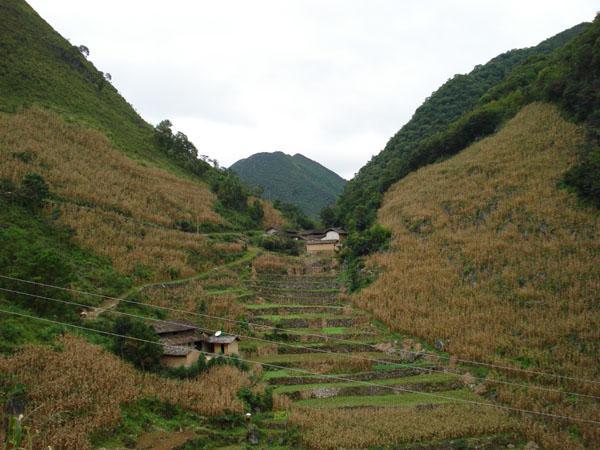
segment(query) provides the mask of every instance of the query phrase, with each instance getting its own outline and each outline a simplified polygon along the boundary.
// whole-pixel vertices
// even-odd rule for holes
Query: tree
[[[264,218],[264,210],[261,202],[257,199],[255,199],[252,203],[249,209],[249,214],[251,218],[256,224],[260,224],[261,223],[263,218]]]
[[[247,208],[247,203],[249,195],[246,189],[237,176],[229,171],[223,171],[213,180],[212,189],[224,207],[240,211],[245,211]]]
[[[321,221],[325,227],[331,227],[336,225],[336,214],[334,209],[331,205],[323,208],[320,212],[320,217]]]
[[[33,210],[37,210],[42,208],[50,194],[49,188],[42,176],[36,173],[27,173],[21,183],[18,194],[20,200],[23,205],[32,209]]]
[[[116,321],[114,325],[114,333],[124,336],[136,338],[141,340],[130,339],[123,337],[119,337],[115,338],[114,347],[114,351],[123,358],[131,362],[137,367],[143,370],[153,369],[158,366],[160,359],[163,354],[163,346],[159,343],[157,334],[148,326],[142,321],[125,316],[121,316]]]
[[[77,48],[86,58],[89,57],[90,52],[88,47],[84,45],[79,45]]]

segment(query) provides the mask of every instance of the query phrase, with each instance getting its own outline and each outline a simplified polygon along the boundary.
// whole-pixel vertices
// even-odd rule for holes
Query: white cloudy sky
[[[101,1],[59,0],[27,0],[59,32],[74,44],[86,44],[91,50],[90,58],[100,70],[111,73],[116,87],[148,121],[154,124],[166,117],[190,137],[202,153],[215,157],[225,166],[257,152],[281,150],[287,153],[302,153],[349,178],[385,144],[429,94],[455,73],[464,73],[504,51],[534,44],[580,22],[592,20],[599,4],[592,0],[269,0],[161,0],[105,0]]]

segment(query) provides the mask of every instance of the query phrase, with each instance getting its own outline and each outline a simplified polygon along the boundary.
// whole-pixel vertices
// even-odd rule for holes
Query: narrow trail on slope
[[[117,307],[121,301],[126,299],[132,295],[145,289],[153,287],[162,287],[173,286],[199,280],[208,277],[215,272],[224,269],[236,267],[238,265],[252,261],[260,252],[257,248],[249,248],[246,254],[235,260],[227,263],[212,267],[208,270],[189,277],[159,282],[154,282],[138,285],[131,288],[116,298],[111,298],[107,299],[99,306],[89,311],[86,316],[86,319],[96,319],[104,313]]]

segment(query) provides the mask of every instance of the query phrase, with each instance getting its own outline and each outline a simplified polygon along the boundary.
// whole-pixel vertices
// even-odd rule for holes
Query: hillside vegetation
[[[596,380],[600,376],[598,364],[600,319],[596,305],[600,276],[599,215],[597,210],[578,206],[577,198],[557,186],[563,175],[577,160],[576,149],[585,139],[584,129],[562,119],[556,107],[547,104],[535,103],[526,107],[498,133],[471,146],[449,160],[420,169],[394,185],[386,195],[377,219],[393,231],[392,250],[369,258],[369,265],[380,273],[377,281],[356,296],[355,301],[397,331],[417,336],[431,343],[442,339],[451,354],[459,357],[548,372],[571,377]],[[496,388],[499,400],[516,406],[599,420],[600,413],[595,402],[524,390],[511,391],[508,387]],[[534,424],[530,432],[551,449],[581,446],[567,437],[542,437]],[[571,424],[587,445],[599,441],[598,428],[592,425]],[[564,389],[600,395],[595,385],[564,382]],[[540,379],[548,384],[553,379]]]
[[[172,133],[172,123],[165,119],[155,127],[147,123],[119,93],[110,82],[110,76],[98,70],[87,57],[90,51],[84,46],[73,45],[51,28],[24,0],[9,0],[0,4],[0,47],[3,56],[0,62],[0,112],[14,113],[34,107],[56,112],[68,123],[74,122],[88,128],[96,129],[106,136],[114,148],[145,164],[167,170],[181,178],[187,178],[209,186],[216,195],[198,211],[197,216],[204,216],[207,208],[215,208],[219,214],[227,219],[228,227],[240,229],[261,227],[262,211],[256,202],[251,203],[249,190],[231,173],[217,167],[217,163],[205,155],[199,155],[199,151],[182,132]],[[195,207],[198,202],[209,200],[205,195],[187,209]]]
[[[91,443],[92,433],[114,428],[119,423],[124,405],[149,398],[164,402],[164,413],[174,415],[179,407],[203,416],[215,416],[227,413],[242,413],[244,404],[237,396],[238,390],[249,384],[247,376],[230,366],[218,367],[195,380],[185,381],[166,380],[154,375],[141,373],[108,352],[77,337],[66,336],[59,339],[60,349],[45,347],[28,347],[15,356],[0,358],[0,371],[3,375],[29,387],[27,394],[29,405],[28,423],[38,433],[31,433],[33,448],[47,448],[50,442],[53,448],[89,449],[96,447]],[[4,387],[5,379],[0,379],[0,388]],[[203,418],[195,416],[196,423]]]
[[[243,180],[250,185],[262,188],[264,197],[270,200],[293,204],[297,206],[306,214],[313,218],[317,217],[321,209],[334,203],[347,182],[337,174],[318,163],[300,154],[288,155],[282,152],[273,153],[258,153],[237,162],[230,167]]]
[[[411,119],[388,142],[383,150],[369,161],[347,185],[340,197],[337,207],[338,221],[362,230],[373,223],[384,194],[392,184],[418,168],[460,151],[476,139],[494,132],[501,123],[515,114],[528,98],[528,93],[521,89],[536,77],[555,51],[588,28],[588,24],[581,24],[544,41],[535,47],[509,51],[476,68],[467,75],[455,75],[429,97],[416,111]],[[485,95],[492,91],[496,95]]]
[[[56,32],[24,0],[5,0],[0,5],[0,47],[2,51],[0,62],[0,111],[14,112],[24,107],[39,106],[57,111],[67,118],[101,130],[118,147],[135,156],[167,164],[169,160],[159,153],[153,143],[153,129],[137,113],[84,55],[79,50]]]
[[[225,256],[226,249],[213,247],[199,234],[182,232],[176,225],[182,222],[199,223],[223,223],[223,219],[211,209],[216,198],[206,185],[178,177],[166,171],[135,162],[113,148],[102,134],[79,126],[66,124],[58,115],[38,110],[29,110],[17,114],[0,116],[0,154],[6,155],[0,168],[0,178],[17,183],[28,173],[39,173],[46,179],[55,198],[51,204],[59,214],[58,220],[72,228],[75,233],[74,239],[85,247],[111,258],[116,268],[128,276],[145,270],[149,279],[163,279],[174,273],[185,277]]]

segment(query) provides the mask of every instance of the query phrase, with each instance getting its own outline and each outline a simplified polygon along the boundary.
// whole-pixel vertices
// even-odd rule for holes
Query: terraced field
[[[362,311],[354,307],[342,292],[335,270],[322,270],[322,261],[305,258],[302,262],[304,269],[289,275],[254,271],[246,286],[257,294],[245,301],[246,318],[253,326],[254,336],[241,342],[241,351],[246,358],[263,363],[262,381],[273,387],[275,394],[284,398],[272,424],[284,428],[299,427],[302,445],[316,448],[409,446],[416,441],[424,448],[496,448],[508,445],[521,446],[511,418],[501,410],[472,404],[476,402],[489,403],[489,399],[480,396],[484,386],[467,369],[446,364],[448,360],[431,357],[432,350],[413,339],[393,334]],[[382,421],[381,414],[399,419]],[[407,422],[415,425],[407,431]],[[348,417],[352,418],[353,426],[349,426]]]

